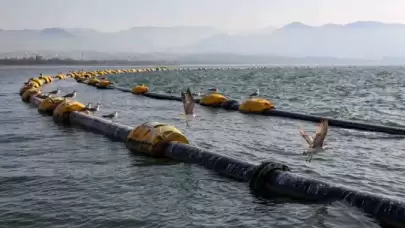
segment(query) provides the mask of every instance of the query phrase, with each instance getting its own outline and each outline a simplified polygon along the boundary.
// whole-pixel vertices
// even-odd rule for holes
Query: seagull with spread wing
[[[319,125],[316,131],[314,139],[306,133],[301,127],[299,131],[301,133],[300,134],[308,144],[310,149],[308,152],[304,152],[304,154],[309,154],[307,160],[309,163],[312,159],[314,152],[318,152],[323,150],[324,141],[326,137],[328,130],[328,121],[326,120],[322,120]]]
[[[184,114],[183,114],[186,118],[186,122],[188,126],[188,120],[192,120],[194,117],[195,116],[193,110],[194,110],[195,102],[192,94],[190,90],[188,88],[186,92],[181,92],[181,96],[183,104],[184,110]]]

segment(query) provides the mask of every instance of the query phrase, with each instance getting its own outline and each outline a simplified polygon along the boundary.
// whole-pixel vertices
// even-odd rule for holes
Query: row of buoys
[[[222,175],[242,181],[249,181],[249,186],[253,192],[265,195],[287,197],[306,202],[325,202],[342,201],[361,209],[382,224],[394,227],[405,227],[405,207],[404,203],[372,194],[364,193],[338,186],[334,186],[324,182],[306,178],[293,174],[287,166],[274,162],[264,162],[258,165],[232,158],[219,154],[192,147],[186,137],[176,128],[167,124],[153,123],[144,123],[134,128],[109,121],[95,116],[84,110],[85,106],[79,102],[64,98],[58,100],[54,97],[42,92],[42,86],[50,83],[55,79],[62,80],[66,77],[54,77],[49,78],[31,78],[20,91],[23,102],[30,102],[39,108],[41,106],[52,112],[55,121],[79,125],[88,129],[125,142],[128,148],[132,151],[156,157],[166,157],[179,161],[198,164],[215,171]]]
[[[104,75],[113,74],[137,73],[146,72],[163,71],[168,70],[168,68],[162,67],[158,67],[154,68],[150,68],[128,69],[123,69],[105,70],[107,69],[87,72],[75,72],[71,74],[71,77],[75,79],[76,81],[80,83],[84,83],[88,85],[93,86],[100,89],[109,89],[114,83],[108,80],[104,77],[103,78]]]
[[[142,68],[138,69],[109,70],[99,70],[88,72],[75,72],[70,74],[77,82],[82,83],[102,89],[114,89],[114,83],[110,81],[105,77],[100,77],[109,74],[134,73],[150,72],[159,71],[163,71],[170,70],[167,68]],[[249,113],[261,113],[275,108],[275,106],[272,102],[267,99],[255,97],[249,97],[246,101],[239,105],[238,109],[242,112]],[[207,106],[218,107],[223,107],[226,109],[231,109],[233,104],[235,104],[235,100],[230,100],[224,95],[218,92],[209,92],[211,93],[204,94],[197,102],[202,105]],[[134,94],[143,95],[149,92],[148,86],[144,84],[140,84],[133,87],[131,91]],[[207,69],[205,68],[196,68],[199,69]]]
[[[275,108],[275,105],[270,101],[268,99],[255,97],[249,97],[248,99],[238,106],[238,108],[241,112],[250,113],[261,113]],[[203,95],[195,101],[200,104],[205,106],[218,107],[222,107],[226,109],[233,109],[232,105],[236,104],[235,100],[230,100],[224,95],[218,92],[210,92]],[[79,77],[75,77],[75,80],[80,83],[82,83],[99,88],[109,88],[114,89],[114,83],[110,81],[104,77],[100,79],[98,76],[86,77],[81,76]],[[144,95],[148,96],[148,93],[152,98],[154,95],[154,93],[150,93],[147,85],[143,84],[135,85],[130,91],[134,94],[139,95]],[[164,95],[159,94],[160,97],[164,97]],[[142,72],[141,70],[137,72]]]

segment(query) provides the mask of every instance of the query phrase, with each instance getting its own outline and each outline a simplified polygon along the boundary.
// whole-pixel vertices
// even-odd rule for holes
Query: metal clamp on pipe
[[[289,167],[283,164],[270,161],[265,161],[255,168],[255,171],[254,171],[250,181],[249,184],[250,189],[255,193],[259,193],[260,194],[266,192],[266,187],[265,187],[268,182],[269,175],[271,175],[273,171],[277,170],[284,171],[291,171]]]

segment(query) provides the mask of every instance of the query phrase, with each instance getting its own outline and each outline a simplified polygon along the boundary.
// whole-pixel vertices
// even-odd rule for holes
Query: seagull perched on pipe
[[[299,131],[301,133],[300,134],[308,144],[310,149],[308,152],[304,152],[303,154],[309,154],[307,160],[309,163],[312,159],[314,153],[316,152],[323,151],[323,146],[328,130],[328,121],[326,120],[322,120],[319,125],[316,131],[314,139],[306,133],[301,127]]]
[[[92,108],[92,104],[93,103],[89,102],[88,103],[85,107],[85,109],[87,109]]]
[[[260,92],[259,93],[259,89],[257,89],[256,92],[253,93],[248,96],[251,97],[259,96]]]
[[[63,96],[66,100],[66,98],[71,98],[72,99],[76,97],[77,91],[75,90],[71,93],[67,94]]]
[[[181,96],[183,104],[184,112],[183,116],[184,115],[186,119],[186,123],[188,127],[188,120],[190,120],[194,118],[194,114],[193,110],[195,105],[195,102],[192,94],[189,88],[188,88],[186,92],[181,91]]]
[[[113,119],[118,117],[118,111],[116,111],[112,113],[107,115],[102,115],[103,118],[109,119],[113,120]]]
[[[96,107],[93,108],[92,106],[88,107],[86,107],[86,110],[93,112],[99,111],[100,109],[101,104],[99,103],[97,103]],[[92,104],[90,103],[89,103],[90,105]]]

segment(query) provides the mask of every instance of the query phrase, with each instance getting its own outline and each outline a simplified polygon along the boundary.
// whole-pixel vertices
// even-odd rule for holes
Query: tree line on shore
[[[165,61],[143,60],[79,60],[67,58],[41,58],[37,56],[35,57],[9,58],[0,58],[0,65],[165,65],[176,64],[171,61]]]

